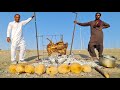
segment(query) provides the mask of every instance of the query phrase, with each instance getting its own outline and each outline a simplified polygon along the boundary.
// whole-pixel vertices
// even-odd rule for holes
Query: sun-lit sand
[[[8,67],[10,64],[11,63],[10,58],[10,51],[6,50],[0,50],[0,78],[34,78],[32,77],[39,78],[47,78],[51,76],[44,74],[40,76],[34,75],[28,75],[24,74],[22,75],[12,74],[8,73]],[[53,78],[104,78],[104,77],[93,69],[91,73],[81,73],[80,75],[76,75],[69,73],[64,75],[58,74]],[[104,49],[104,54],[107,55],[111,55],[117,57],[118,60],[115,62],[118,64],[120,64],[120,49]],[[120,68],[118,67],[114,68],[104,68],[103,70],[109,73],[111,78],[119,78],[120,76]],[[37,60],[37,51],[35,50],[27,50],[26,55],[26,61],[31,62],[35,60]],[[79,57],[85,58],[89,57],[89,52],[88,54],[87,50],[73,50],[73,52],[76,58],[81,58]],[[47,52],[44,53],[44,57],[43,54],[43,53],[44,52],[40,51],[40,58],[48,57],[47,54]],[[67,56],[69,53],[69,51],[67,51]],[[17,55],[17,59],[18,61],[18,56],[20,55]]]

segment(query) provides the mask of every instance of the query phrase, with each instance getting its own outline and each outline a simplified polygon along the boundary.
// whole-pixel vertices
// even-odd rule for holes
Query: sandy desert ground
[[[91,73],[83,73],[83,72],[79,74],[75,75],[77,74],[70,74],[72,73],[64,74],[58,74],[53,77],[50,76],[45,73],[45,74],[39,76],[35,74],[23,74],[19,75],[15,74],[11,74],[8,72],[8,68],[11,63],[10,58],[10,51],[0,50],[0,78],[104,78],[101,74],[96,71],[97,70],[94,70],[93,68]],[[119,67],[111,68],[104,68],[103,70],[109,73],[110,74],[110,78],[120,78],[120,66],[119,68],[120,60],[120,49],[105,49],[104,52],[104,54],[109,55],[111,55],[117,57],[117,61],[116,62],[118,66]],[[26,61],[31,62],[36,60],[37,58],[37,54],[36,50],[27,50],[26,55]],[[84,57],[83,58],[89,57],[89,52],[88,54],[87,50],[74,50],[73,52],[76,58]],[[43,54],[41,50],[40,52],[40,58],[43,58],[42,54]],[[47,56],[47,53],[46,53],[44,57]],[[18,59],[18,54],[17,56],[17,61]],[[66,53],[69,54],[69,51]]]

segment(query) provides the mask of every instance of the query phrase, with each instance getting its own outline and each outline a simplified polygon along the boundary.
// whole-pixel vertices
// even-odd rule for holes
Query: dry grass
[[[0,78],[105,78],[93,69],[91,73],[82,73],[78,75],[76,75],[69,73],[64,75],[60,74],[55,75],[57,76],[51,77],[48,75],[44,74],[40,76],[34,75],[36,74],[32,75],[26,74],[19,75],[15,74],[11,74],[7,72],[8,68],[8,67],[10,64],[11,63],[10,58],[10,51],[2,51],[1,49],[0,54]],[[105,71],[109,73],[111,78],[119,78],[120,76],[120,68],[118,67],[116,68],[108,68],[102,69]],[[120,64],[120,49],[105,49],[104,52],[104,54],[110,55],[114,56],[118,58],[117,63]],[[37,58],[37,54],[36,50],[28,50],[26,53],[26,61],[30,62],[36,60]],[[87,50],[74,50],[73,52],[76,58],[85,57],[83,58],[89,57],[89,52],[88,54]],[[40,53],[40,58],[43,58],[42,54],[43,55],[42,51],[41,50]],[[43,57],[48,57],[47,54],[48,53],[43,54],[46,55]],[[18,54],[17,56],[17,61],[18,59]],[[66,53],[69,54],[69,51]]]

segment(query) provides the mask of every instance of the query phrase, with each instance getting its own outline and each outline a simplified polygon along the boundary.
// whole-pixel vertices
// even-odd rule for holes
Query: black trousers
[[[91,57],[97,57],[97,56],[95,52],[95,48],[96,48],[99,54],[98,56],[101,57],[103,52],[103,44],[98,44],[96,45],[92,43],[89,43],[88,46],[88,51]]]

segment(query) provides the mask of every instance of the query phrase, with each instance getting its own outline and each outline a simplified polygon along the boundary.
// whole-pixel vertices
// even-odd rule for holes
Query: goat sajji
[[[47,48],[48,56],[52,56],[50,55],[54,52],[61,54],[59,55],[66,55],[66,52],[68,47],[68,43],[63,44],[65,43],[62,41],[62,40],[58,42],[55,44],[50,40],[47,38],[50,42],[47,46]]]

